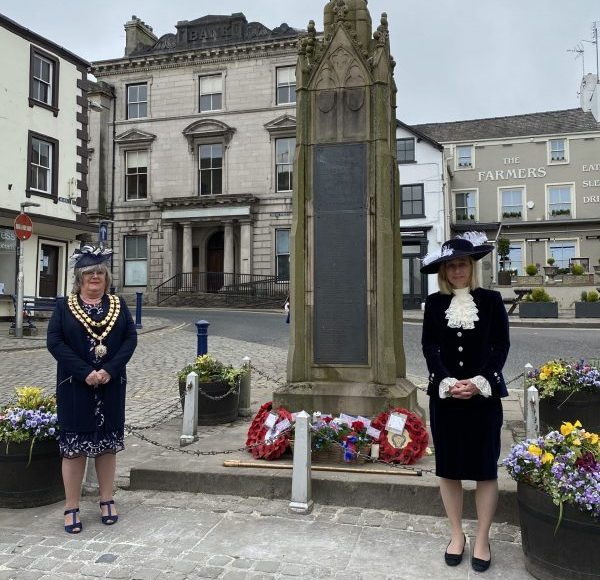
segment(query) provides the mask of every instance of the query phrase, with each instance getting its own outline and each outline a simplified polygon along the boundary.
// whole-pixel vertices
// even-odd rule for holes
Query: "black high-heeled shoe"
[[[81,521],[79,522],[76,521],[76,515],[80,512],[79,508],[69,509],[64,511],[65,516],[71,513],[72,519],[72,524],[64,525],[65,531],[70,534],[76,534],[81,532],[83,527]]]
[[[444,555],[445,563],[449,566],[455,566],[459,565],[462,561],[463,556],[466,543],[466,537],[463,532],[463,540],[464,540],[462,552],[459,554],[452,554],[448,553],[447,548]],[[451,540],[448,545],[449,547]]]
[[[485,572],[490,567],[491,561],[491,547],[488,543],[490,554],[489,560],[485,560],[477,558],[473,556],[471,560],[471,564],[474,571],[479,572]]]
[[[104,501],[99,502],[101,508],[106,505],[109,514],[105,516],[101,515],[101,520],[104,525],[112,525],[118,521],[118,514],[112,514],[111,506],[115,503],[114,500]]]

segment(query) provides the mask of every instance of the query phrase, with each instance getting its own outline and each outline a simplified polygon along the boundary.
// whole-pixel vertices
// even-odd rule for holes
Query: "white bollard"
[[[533,439],[540,436],[539,411],[539,394],[537,388],[531,385],[527,391],[527,397],[526,401],[528,410],[526,428],[526,437],[529,439]]]
[[[524,364],[523,377],[523,414],[525,425],[527,424],[528,411],[527,398],[527,392],[529,385],[529,380],[528,376],[531,371],[533,371],[533,366],[529,363]]]
[[[251,394],[251,361],[250,357],[246,356],[242,360],[242,368],[244,369],[244,373],[240,379],[240,387],[238,409],[238,415],[244,417],[251,416],[251,400],[250,402]]]
[[[311,496],[311,446],[310,415],[303,410],[296,415],[295,428],[293,462],[292,489],[291,501],[289,505],[290,510],[296,513],[307,514],[313,509],[313,503]]]
[[[197,433],[198,419],[198,376],[196,372],[192,372],[187,375],[186,382],[185,405],[183,417],[183,421],[182,434],[180,438],[180,446],[185,446],[190,444],[198,439]]]

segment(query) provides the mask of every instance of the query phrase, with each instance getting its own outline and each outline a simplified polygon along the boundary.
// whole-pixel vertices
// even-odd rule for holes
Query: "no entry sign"
[[[20,213],[16,218],[14,224],[14,230],[17,237],[21,240],[27,240],[31,237],[32,233],[33,227],[32,221],[28,215],[24,213]]]

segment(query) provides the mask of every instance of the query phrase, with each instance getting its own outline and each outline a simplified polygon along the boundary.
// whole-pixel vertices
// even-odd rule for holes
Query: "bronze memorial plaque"
[[[314,179],[314,362],[318,364],[368,364],[367,294],[367,195],[366,186],[367,148],[365,143],[350,144],[318,145],[315,152]]]

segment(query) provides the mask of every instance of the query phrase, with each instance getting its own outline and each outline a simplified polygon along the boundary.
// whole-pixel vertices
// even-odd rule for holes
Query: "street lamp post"
[[[24,290],[24,276],[23,272],[24,266],[24,253],[21,239],[17,235],[18,270],[17,279],[17,300],[15,322],[15,338],[23,338],[23,312]],[[31,207],[39,207],[40,204],[33,202],[22,202],[20,205],[21,209],[21,213],[26,213],[24,208]]]

